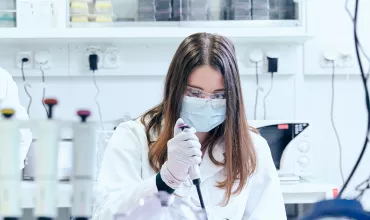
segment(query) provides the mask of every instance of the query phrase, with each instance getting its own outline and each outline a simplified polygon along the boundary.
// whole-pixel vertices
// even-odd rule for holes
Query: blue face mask
[[[197,132],[208,132],[219,125],[225,121],[226,117],[226,99],[208,99],[200,98],[185,96],[183,100],[180,116],[184,121],[188,125],[195,128]]]

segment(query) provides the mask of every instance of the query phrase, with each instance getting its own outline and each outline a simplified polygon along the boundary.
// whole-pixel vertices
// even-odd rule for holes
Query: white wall
[[[332,183],[341,184],[338,165],[338,149],[333,130],[330,123],[330,98],[331,86],[330,69],[321,69],[319,59],[323,48],[339,47],[348,49],[353,53],[353,40],[350,21],[344,9],[344,0],[309,0],[307,4],[309,11],[308,23],[310,30],[315,35],[315,39],[307,43],[304,48],[299,46],[287,45],[279,46],[280,50],[284,55],[280,60],[280,74],[286,74],[281,76],[276,75],[273,92],[268,100],[268,119],[302,119],[309,120],[313,125],[312,144],[316,148],[315,162],[318,167],[317,176],[321,179]],[[118,70],[112,70],[113,75],[121,74],[121,76],[96,77],[101,91],[99,98],[103,113],[104,120],[112,120],[121,117],[124,112],[128,112],[134,117],[138,116],[150,107],[158,103],[162,96],[164,75],[178,44],[159,45],[155,44],[145,45],[116,45],[120,50],[122,63]],[[51,49],[53,56],[53,68],[45,72],[50,75],[59,75],[68,72],[72,75],[76,73],[86,73],[86,76],[72,77],[61,77],[57,76],[47,77],[47,96],[55,96],[61,101],[56,110],[56,116],[65,119],[75,119],[75,109],[82,107],[89,107],[94,113],[94,119],[98,119],[96,106],[94,102],[95,90],[91,77],[81,61],[86,58],[83,51],[86,45],[43,45],[43,47]],[[341,75],[336,78],[335,120],[340,136],[343,147],[343,164],[345,175],[348,175],[361,148],[365,133],[366,122],[363,90],[356,66],[355,68],[338,70]],[[246,52],[253,46],[249,45],[238,44],[237,49],[240,69],[242,74],[243,91],[249,120],[253,118],[255,87],[254,69],[245,67]],[[28,100],[22,88],[22,82],[19,76],[20,71],[14,67],[14,58],[18,50],[31,50],[36,51],[41,49],[42,45],[18,45],[17,47],[3,46],[0,52],[0,65],[12,72],[20,86],[20,94],[22,103],[26,106]],[[370,5],[362,4],[360,34],[365,49],[370,52],[370,32],[365,20],[369,21],[370,17],[365,18],[366,8],[370,10]],[[368,151],[352,183],[357,183],[370,175],[370,170],[364,166],[370,163],[370,155]],[[29,81],[32,85],[32,93],[35,100],[41,101],[41,94],[40,77],[28,77]],[[31,117],[36,118],[44,117],[44,113],[40,104],[34,103],[31,109]],[[268,74],[260,77],[262,85],[267,92],[270,78]],[[40,74],[36,71],[25,70],[27,74]],[[277,47],[269,45],[261,45],[265,49]],[[259,117],[263,114],[262,108],[259,108]],[[146,76],[131,76],[136,74]]]

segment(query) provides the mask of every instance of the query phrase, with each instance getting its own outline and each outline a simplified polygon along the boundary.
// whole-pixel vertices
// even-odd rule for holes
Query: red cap
[[[91,114],[92,113],[88,110],[79,110],[78,112],[77,110],[77,115],[80,116],[90,116]]]
[[[59,102],[55,99],[50,99],[52,98],[48,99],[44,99],[44,104],[49,105],[55,105]]]

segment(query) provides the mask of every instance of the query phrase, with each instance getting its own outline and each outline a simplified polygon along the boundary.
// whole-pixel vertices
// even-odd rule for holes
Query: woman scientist
[[[217,35],[205,33],[196,33],[186,38],[177,49],[169,68],[165,82],[164,97],[161,103],[150,110],[137,120],[123,123],[118,126],[107,147],[98,177],[97,184],[98,199],[94,208],[94,219],[104,220],[111,219],[115,215],[129,211],[141,199],[163,190],[181,197],[194,207],[199,207],[199,199],[189,177],[189,167],[200,164],[201,188],[209,219],[250,220],[276,220],[287,219],[278,176],[267,142],[247,124],[240,80],[234,46],[227,38]],[[192,128],[181,131],[178,127],[183,121]]]

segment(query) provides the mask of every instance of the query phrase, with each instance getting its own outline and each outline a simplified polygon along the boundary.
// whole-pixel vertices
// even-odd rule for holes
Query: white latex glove
[[[170,187],[174,189],[178,188],[182,183],[187,180],[189,169],[191,166],[200,164],[202,159],[201,145],[195,133],[196,132],[194,128],[186,129],[183,132],[178,126],[184,122],[181,118],[177,120],[174,130],[174,137],[168,141],[167,145],[168,159],[162,167],[160,173],[161,177],[166,184]]]

